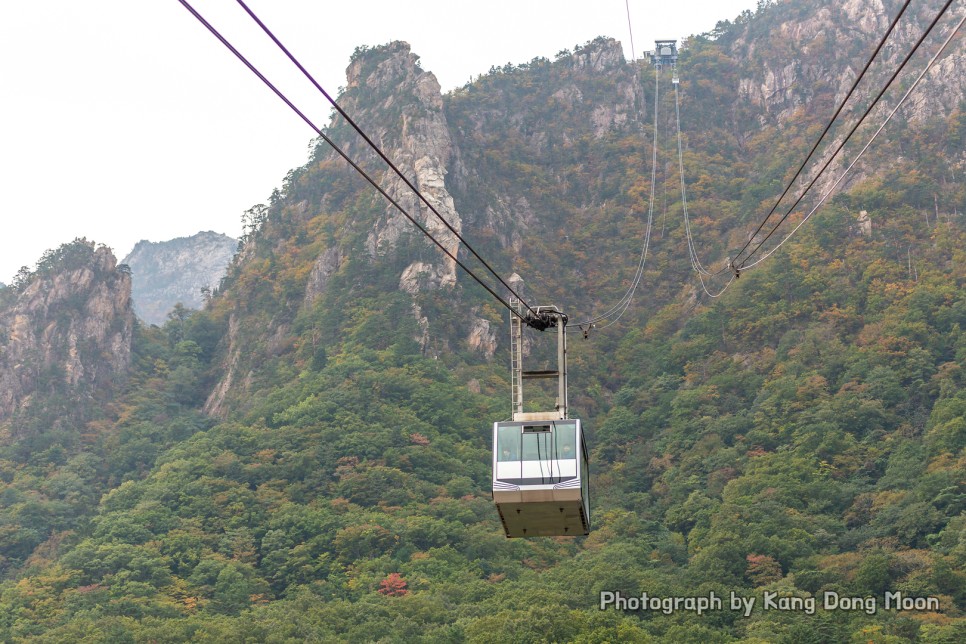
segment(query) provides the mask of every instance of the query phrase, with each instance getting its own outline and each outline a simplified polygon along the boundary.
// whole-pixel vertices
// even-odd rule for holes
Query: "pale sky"
[[[21,265],[33,266],[44,251],[81,236],[111,246],[120,260],[140,240],[162,241],[208,229],[238,237],[242,211],[265,201],[289,170],[305,163],[313,132],[199,24],[177,0],[31,0],[0,2],[0,190],[3,206],[0,240],[0,282],[7,283]],[[345,70],[355,46],[408,41],[424,69],[435,73],[445,93],[496,65],[517,64],[568,49],[602,35],[620,39],[630,59],[626,0],[491,0],[475,4],[440,0],[326,2],[319,0],[247,0],[249,5],[333,96],[345,80]],[[188,0],[318,124],[326,125],[330,111],[324,100],[265,37],[234,0]],[[637,57],[659,38],[679,38],[711,30],[717,22],[757,7],[757,0],[628,0]]]

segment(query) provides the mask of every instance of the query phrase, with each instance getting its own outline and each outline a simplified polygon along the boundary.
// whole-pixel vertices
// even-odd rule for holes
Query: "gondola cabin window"
[[[575,421],[557,421],[550,423],[533,425],[519,424],[498,427],[496,479],[517,484],[542,484],[557,483],[577,477],[577,433]]]

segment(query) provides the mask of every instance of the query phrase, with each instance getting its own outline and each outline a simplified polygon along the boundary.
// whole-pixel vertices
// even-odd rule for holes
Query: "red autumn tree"
[[[403,577],[398,573],[393,572],[389,574],[380,584],[378,592],[387,596],[402,596],[408,593],[407,583]]]

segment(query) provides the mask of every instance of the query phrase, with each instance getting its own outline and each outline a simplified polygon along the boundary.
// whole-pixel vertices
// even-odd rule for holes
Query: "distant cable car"
[[[558,369],[549,371],[524,371],[522,367],[522,319],[511,315],[511,390],[513,405],[513,420],[493,423],[493,463],[492,494],[507,537],[570,536],[587,535],[590,529],[588,456],[580,420],[568,418],[567,398],[566,341],[567,316],[554,307],[536,307],[535,313],[539,320],[527,323],[538,328],[558,328]],[[556,409],[548,412],[523,413],[522,380],[535,378],[555,378],[559,381]]]
[[[655,40],[655,50],[650,53],[652,64],[659,66],[669,65],[673,66],[677,64],[678,54],[676,40]]]

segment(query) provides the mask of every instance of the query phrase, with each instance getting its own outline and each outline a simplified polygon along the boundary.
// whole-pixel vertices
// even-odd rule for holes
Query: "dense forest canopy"
[[[636,301],[616,324],[570,340],[571,407],[590,434],[593,531],[585,538],[506,539],[490,498],[490,426],[509,414],[507,313],[404,222],[321,141],[269,200],[245,213],[246,233],[228,273],[203,310],[176,307],[162,326],[135,325],[127,374],[90,390],[58,386],[57,349],[30,406],[0,419],[0,637],[5,641],[364,641],[959,642],[966,636],[966,332],[966,103],[949,92],[964,87],[961,42],[918,101],[905,110],[839,193],[771,259],[743,275],[718,299],[707,298],[691,270],[682,215],[671,94],[659,95],[656,132],[654,70],[644,61],[625,61],[616,41],[600,38],[555,57],[499,67],[445,96],[404,42],[355,51],[341,104],[450,216],[476,248],[538,304],[558,303],[575,317],[609,307],[626,291],[640,253],[649,198],[655,202],[652,246]],[[740,245],[780,193],[832,111],[843,81],[873,51],[876,35],[853,25],[888,22],[898,3],[771,2],[682,44],[679,66],[685,168],[692,228],[702,260],[719,265]],[[97,249],[84,240],[49,253],[0,297],[5,312],[33,285],[79,270]],[[327,133],[369,168],[380,167],[343,120],[335,117]],[[617,594],[626,599],[721,598],[723,605],[700,611],[686,605],[600,605]],[[85,315],[85,300],[66,298],[49,319],[55,329]],[[939,6],[929,1],[908,19],[903,44]],[[431,215],[386,174],[387,188],[427,221]],[[657,189],[651,194],[651,136],[658,139]],[[0,320],[0,349],[12,346],[6,312]]]

